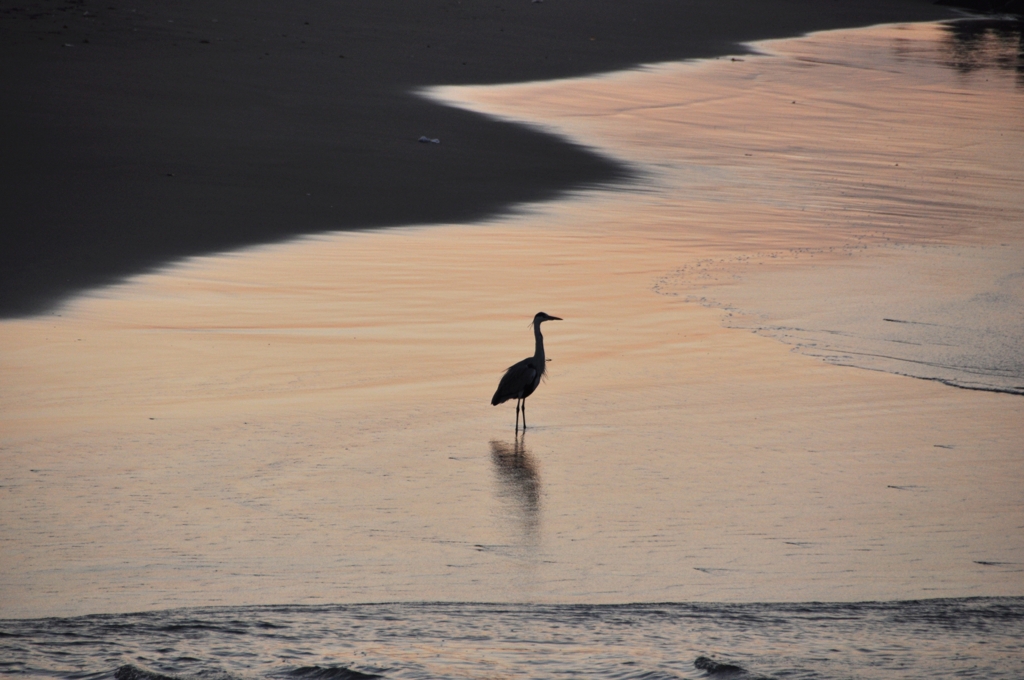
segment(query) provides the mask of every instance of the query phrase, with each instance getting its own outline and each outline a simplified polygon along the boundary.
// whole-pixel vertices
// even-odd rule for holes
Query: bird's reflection
[[[540,520],[540,481],[535,461],[524,443],[526,433],[516,436],[514,443],[494,440],[490,442],[492,459],[497,481],[497,494],[503,505],[508,518],[513,520],[521,536],[521,542],[528,545],[535,543],[538,537]]]

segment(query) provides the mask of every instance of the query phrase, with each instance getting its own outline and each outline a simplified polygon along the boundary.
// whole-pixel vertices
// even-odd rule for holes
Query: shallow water
[[[900,376],[924,351],[947,371],[961,350],[1014,374],[1015,303],[998,297],[1022,266],[1021,90],[1012,69],[949,69],[948,30],[926,24],[839,32],[762,45],[765,55],[678,65],[561,83],[434,92],[509,117],[522,116],[631,162],[646,179],[638,184],[574,195],[492,222],[334,235],[193,260],[84,297],[52,317],[0,323],[3,388],[0,392],[0,617],[130,612],[183,606],[437,601],[546,603],[852,601],[1020,595],[1024,568],[1024,401],[1014,394],[961,389]],[[488,405],[503,368],[533,351],[528,322],[539,309],[566,319],[544,325],[551,376],[529,400],[530,431],[515,438],[513,408]],[[970,332],[936,337],[927,330],[947,304],[956,310],[958,329],[991,329],[992,342],[979,348]],[[889,343],[911,348],[895,366],[846,361],[862,348]],[[888,319],[919,322],[913,336],[894,335]],[[835,334],[851,324],[866,337]],[[821,347],[822,334],[845,343]]]
[[[965,247],[902,245],[847,250],[843,267],[817,261],[821,253],[791,252],[777,254],[774,264],[787,260],[781,267],[750,260],[698,266],[667,275],[659,287],[663,294],[678,294],[727,311],[726,324],[786,342],[799,352],[837,364],[907,375],[964,388],[1024,395],[1024,272],[1019,249],[1007,244]],[[699,292],[685,290],[694,277],[700,277]],[[884,279],[889,288],[880,295],[877,283]]]
[[[657,281],[656,291],[730,311],[730,324],[788,342],[800,351],[843,364],[936,380],[961,387],[1024,394],[1024,245],[1024,105],[1015,22],[968,21],[946,25],[892,25],[863,31],[819,33],[796,40],[765,41],[756,46],[764,54],[692,64],[667,64],[583,80],[476,88],[437,88],[425,93],[439,100],[538,125],[629,161],[646,174],[646,188],[662,199],[648,203],[687,214],[670,216],[622,200],[623,229],[662,230],[669,224],[699,242],[705,257],[689,261]]]
[[[961,677],[995,679],[1020,677],[1024,670],[1024,601],[1018,598],[850,604],[662,604],[605,606],[583,605],[392,604],[311,607],[258,607],[186,610],[64,619],[0,621],[0,671],[20,675],[71,678],[110,678],[115,672],[118,680],[157,680],[162,677],[235,678],[417,678],[594,677],[627,679],[724,677],[729,678],[861,679]]]

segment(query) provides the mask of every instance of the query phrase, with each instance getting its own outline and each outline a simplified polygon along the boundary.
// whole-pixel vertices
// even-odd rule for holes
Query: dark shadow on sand
[[[794,0],[653,0],[627,3],[616,0],[560,0],[533,4],[527,0],[391,0],[387,3],[308,0],[170,0],[158,3],[126,3],[119,0],[29,0],[0,3],[0,155],[5,173],[0,192],[0,318],[49,312],[74,293],[190,256],[325,231],[478,220],[524,202],[549,199],[566,191],[624,181],[629,170],[592,152],[539,132],[428,102],[409,93],[426,85],[527,81],[622,69],[640,63],[735,54],[738,42],[889,21],[937,19],[949,14],[926,0],[831,0],[825,4]],[[418,144],[420,135],[441,139],[441,144]]]

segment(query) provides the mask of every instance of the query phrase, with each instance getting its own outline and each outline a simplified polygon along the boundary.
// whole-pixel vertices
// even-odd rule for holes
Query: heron
[[[526,428],[525,411],[525,399],[533,393],[539,384],[545,372],[546,362],[543,340],[540,327],[543,322],[562,319],[543,312],[538,312],[532,322],[535,338],[535,352],[533,356],[525,359],[511,366],[506,370],[492,399],[492,405],[498,405],[513,398],[517,399],[516,410],[516,433],[519,428],[519,414],[522,409],[524,433]]]

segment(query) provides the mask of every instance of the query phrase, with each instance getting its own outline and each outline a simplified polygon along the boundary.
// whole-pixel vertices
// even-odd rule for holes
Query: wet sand
[[[429,85],[528,81],[615,70],[642,63],[719,55],[735,51],[735,42],[886,21],[942,18],[952,13],[925,0],[814,3],[699,0],[682,3],[663,0],[625,5],[614,1],[560,0],[556,2],[412,0],[381,3],[294,1],[176,0],[149,7],[94,0],[33,0],[0,6],[0,123],[5,131],[0,148],[6,170],[0,196],[0,316],[8,318],[48,312],[77,293],[189,256],[341,229],[466,221],[497,214],[515,203],[553,198],[562,191],[616,181],[625,169],[604,158],[532,132],[412,97],[410,90]],[[418,145],[419,136],[442,139],[442,145]]]
[[[869,298],[892,295],[886,255],[1001,247],[1020,254],[1020,100],[1012,71],[958,72],[942,64],[943,28],[903,26],[822,35],[759,46],[769,53],[554,84],[436,90],[431,95],[543,126],[626,163],[646,181],[615,191],[590,190],[481,223],[332,234],[193,260],[84,296],[56,316],[2,323],[2,337],[3,617],[126,611],[185,605],[405,601],[633,602],[638,601],[851,601],[1022,594],[1021,399],[823,362],[764,335],[728,326],[728,309],[698,304],[707,284],[728,285],[748,307],[773,313],[772,278],[749,277],[744,268],[772,269],[785,279],[808,261],[839,276],[863,262],[879,268]],[[528,321],[538,309],[566,318],[544,326],[551,376],[529,400],[530,430],[518,443],[512,435],[513,409],[487,405],[503,368],[533,350]],[[964,256],[959,276],[970,280],[991,261]],[[950,166],[973,172],[935,186]],[[906,175],[882,175],[890,163],[910,166]]]
[[[638,234],[686,233],[703,254],[659,278],[654,289],[728,311],[727,324],[788,342],[800,351],[838,363],[931,379],[966,388],[1024,394],[1024,255],[1019,244],[1024,216],[1020,124],[1024,116],[1017,52],[1019,33],[1000,34],[999,24],[980,21],[950,25],[928,39],[901,25],[873,31],[872,38],[849,41],[830,35],[783,43],[786,57],[765,70],[756,57],[732,57],[724,64],[706,63],[703,78],[693,77],[690,65],[663,65],[588,80],[490,88],[434,88],[425,94],[512,120],[526,120],[579,140],[597,140],[597,146],[641,170],[646,191],[679,196],[678,201],[620,202],[621,220]],[[773,42],[759,43],[772,54]]]

